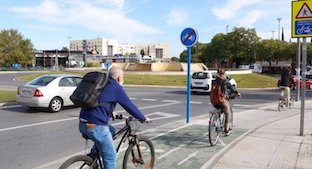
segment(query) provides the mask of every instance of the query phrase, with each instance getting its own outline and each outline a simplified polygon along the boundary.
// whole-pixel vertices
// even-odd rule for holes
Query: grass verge
[[[0,102],[11,102],[15,101],[16,91],[8,91],[0,90]]]
[[[235,79],[239,88],[268,88],[277,87],[277,79],[273,77],[265,75],[259,74],[242,74],[240,75],[231,75],[231,77]]]
[[[138,85],[153,85],[174,86],[186,86],[186,76],[182,75],[147,75],[149,74],[142,75],[127,74],[127,72],[125,75],[125,84]],[[269,88],[276,87],[277,82],[276,78],[265,75],[257,74],[240,74],[238,75],[231,75],[231,77],[235,79],[239,88]],[[28,75],[27,75],[16,77],[20,80],[29,81],[39,76],[44,75],[49,73],[37,73],[36,74]],[[74,73],[82,76],[87,72],[81,72],[77,73]],[[62,74],[67,73],[69,72],[67,72],[58,72]],[[71,71],[70,74],[74,74]],[[56,74],[54,73],[50,73],[51,74]]]

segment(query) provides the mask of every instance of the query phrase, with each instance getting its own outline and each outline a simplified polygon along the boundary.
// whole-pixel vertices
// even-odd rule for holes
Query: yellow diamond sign
[[[303,1],[292,1],[292,36],[293,38],[308,37],[312,37],[312,1],[310,0],[307,0]]]

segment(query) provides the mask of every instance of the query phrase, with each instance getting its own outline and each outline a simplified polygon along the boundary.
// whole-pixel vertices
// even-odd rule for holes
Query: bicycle
[[[129,145],[125,153],[123,160],[123,169],[128,169],[140,167],[146,169],[153,169],[155,160],[155,152],[154,147],[150,139],[146,137],[139,136],[135,134],[136,130],[133,130],[134,123],[138,121],[132,117],[125,117],[125,126],[116,133],[113,137],[114,141],[118,137],[123,134],[119,143],[116,149],[117,155],[119,154],[124,143],[128,140]],[[64,162],[59,169],[67,169],[71,168],[78,169],[103,169],[103,164],[99,150],[96,151],[96,155],[93,159],[88,155],[78,155],[71,158]],[[115,119],[123,119],[122,115],[118,115]],[[83,135],[81,136],[86,139],[86,143],[90,138],[86,137],[88,136]]]
[[[295,100],[293,95],[291,91],[290,89],[290,91],[291,99],[290,97],[290,102],[291,103],[287,104],[288,100],[287,102],[287,96],[285,90],[287,89],[283,88],[279,88],[281,89],[281,94],[278,104],[278,111],[285,110],[286,107],[290,109],[293,108],[294,104],[294,100]]]
[[[216,145],[219,140],[220,136],[220,132],[221,133],[225,134],[224,129],[225,119],[225,115],[221,110],[220,108],[215,108],[215,109],[209,112],[210,116],[210,118],[208,126],[208,138],[211,145],[212,146]],[[233,113],[232,106],[230,101],[229,99],[230,105],[231,116],[230,123],[230,129],[234,128],[233,127]]]

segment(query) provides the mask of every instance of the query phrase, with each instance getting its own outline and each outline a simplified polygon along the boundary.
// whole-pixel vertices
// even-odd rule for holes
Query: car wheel
[[[52,99],[49,105],[49,110],[52,112],[57,112],[61,110],[63,106],[63,102],[61,98],[57,97],[56,97]]]

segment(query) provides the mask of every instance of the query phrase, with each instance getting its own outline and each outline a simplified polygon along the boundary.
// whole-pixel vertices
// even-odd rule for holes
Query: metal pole
[[[58,50],[56,49],[55,62],[55,68],[58,72]]]
[[[282,18],[277,18],[278,22],[278,40],[280,40],[280,22]]]
[[[302,51],[302,77],[301,100],[301,106],[300,123],[300,136],[303,136],[304,132],[304,116],[305,104],[306,86],[306,65],[307,53],[307,49],[306,38],[303,38]]]
[[[69,43],[68,54],[69,52],[68,57],[68,66],[70,69],[70,49],[71,51],[70,47],[71,49],[71,45],[70,41],[71,37],[66,37],[69,39]]]
[[[301,56],[301,45],[300,38],[297,38],[297,63],[296,78],[297,78],[296,85],[296,101],[299,101],[300,93],[300,85],[299,87],[300,83],[300,64],[301,60],[300,62],[301,58],[300,60]]]
[[[43,57],[44,63],[43,64],[45,70],[45,49],[43,52]]]
[[[188,47],[187,50],[188,55],[187,58],[187,63],[188,61],[187,66],[187,103],[186,118],[186,122],[189,123],[190,121],[190,71],[191,65],[190,67],[191,61],[191,47]]]

